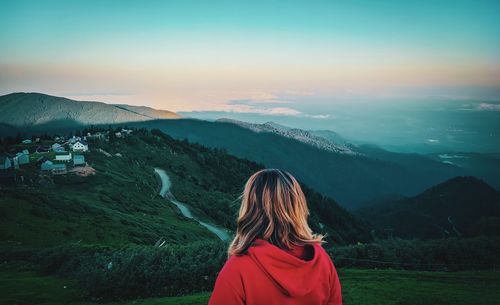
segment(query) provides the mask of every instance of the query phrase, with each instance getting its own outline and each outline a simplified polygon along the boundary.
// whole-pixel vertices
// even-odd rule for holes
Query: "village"
[[[109,141],[110,131],[97,131],[92,133],[88,131],[85,135],[59,136],[40,138],[25,139],[8,146],[8,151],[0,154],[0,179],[4,182],[11,182],[24,179],[24,175],[18,174],[24,169],[28,168],[38,171],[40,175],[62,175],[70,173],[74,173],[81,176],[86,176],[94,174],[95,170],[89,165],[86,159],[86,153],[90,152],[89,142],[96,140],[100,140]],[[121,138],[131,134],[133,130],[125,129],[121,129],[121,131],[112,131],[113,138]],[[98,151],[109,157],[108,153],[99,149]]]

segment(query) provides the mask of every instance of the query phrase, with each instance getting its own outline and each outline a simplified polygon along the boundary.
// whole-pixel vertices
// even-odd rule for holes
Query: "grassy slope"
[[[485,304],[490,305],[500,304],[500,272],[458,272],[454,273],[434,272],[424,272],[393,270],[339,269],[339,275],[342,281],[344,304],[367,305],[413,305],[436,304],[444,305],[448,304],[459,305]],[[91,305],[96,303],[83,301],[83,297],[79,291],[76,282],[48,276],[40,276],[30,271],[0,271],[0,304],[56,304]],[[182,297],[155,298],[122,302],[104,303],[99,304],[114,305],[127,305],[135,304],[139,305],[174,304],[206,304],[211,293],[200,293]]]
[[[22,173],[25,177],[26,184],[13,187],[2,187],[2,195],[0,199],[0,236],[3,243],[36,246],[45,246],[80,240],[87,243],[118,244],[128,243],[151,244],[161,237],[165,237],[168,241],[173,243],[215,238],[208,231],[194,222],[183,218],[175,207],[158,196],[158,181],[153,171],[153,165],[164,167],[168,170],[193,165],[187,157],[181,154],[174,155],[166,152],[147,162],[155,154],[148,150],[149,146],[139,145],[135,147],[118,142],[114,144],[104,143],[93,145],[94,151],[86,154],[86,159],[97,171],[96,176],[80,177],[71,174],[44,178],[40,178],[38,168],[33,165],[23,168]],[[99,146],[113,153],[120,152],[124,157],[107,157],[95,150]]]
[[[3,187],[0,202],[0,244],[38,246],[49,246],[67,242],[78,242],[122,245],[127,243],[142,244],[153,244],[161,237],[172,243],[182,243],[195,240],[216,238],[196,222],[185,219],[175,207],[158,196],[159,182],[153,171],[154,166],[167,170],[172,182],[172,191],[179,200],[189,204],[194,213],[201,218],[228,228],[233,228],[239,203],[237,199],[247,178],[261,167],[253,162],[231,156],[223,151],[210,149],[182,141],[178,141],[159,133],[154,135],[137,131],[133,136],[108,142],[101,141],[90,144],[91,152],[86,154],[86,161],[98,171],[95,176],[81,177],[71,174],[42,178],[38,167],[33,164],[21,168],[19,174],[24,176],[25,184]],[[353,242],[369,238],[366,227],[337,205],[333,200],[324,198],[311,190],[306,189],[312,213],[311,218],[313,230],[327,232],[337,243]],[[120,153],[122,157],[107,157],[98,151],[99,147],[112,154]],[[325,225],[325,230],[320,230],[319,222]]]
[[[396,162],[376,158],[344,155],[331,153],[288,138],[268,133],[256,133],[242,127],[229,123],[214,122],[186,119],[179,120],[160,120],[136,123],[130,125],[151,128],[158,128],[176,138],[182,139],[186,138],[190,141],[212,147],[225,148],[233,155],[254,160],[267,166],[285,169],[289,171],[302,181],[322,193],[336,199],[346,207],[354,207],[358,203],[380,196],[393,193],[411,195],[463,172],[460,168],[423,158],[414,158],[410,156],[405,162]]]

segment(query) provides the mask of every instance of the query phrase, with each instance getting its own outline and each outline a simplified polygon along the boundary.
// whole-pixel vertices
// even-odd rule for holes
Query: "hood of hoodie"
[[[303,246],[310,247],[307,252],[311,252],[311,260],[305,260],[293,255],[290,251],[286,251],[277,247],[266,241],[258,238],[248,250],[248,255],[271,280],[287,295],[293,297],[304,296],[313,290],[317,284],[322,272],[317,272],[323,263],[320,254],[320,244]]]

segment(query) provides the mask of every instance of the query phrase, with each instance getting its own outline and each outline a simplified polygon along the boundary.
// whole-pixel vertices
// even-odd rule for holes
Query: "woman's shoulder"
[[[318,243],[314,245],[315,251],[317,251],[317,255],[320,256],[318,257],[328,264],[333,264],[331,255],[327,252],[322,243]]]
[[[252,260],[251,259],[247,252],[243,254],[237,255],[231,255],[228,259],[226,263],[227,264],[229,264],[233,266],[238,266],[245,265],[248,261]]]
[[[222,270],[221,269],[221,273],[223,272],[229,274],[237,274],[246,269],[247,269],[251,260],[249,256],[246,254],[243,254],[239,255],[233,255],[228,258]]]

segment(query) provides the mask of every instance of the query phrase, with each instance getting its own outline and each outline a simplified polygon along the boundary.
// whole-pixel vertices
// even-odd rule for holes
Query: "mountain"
[[[430,188],[417,196],[375,204],[359,209],[356,214],[364,218],[378,230],[378,234],[395,236],[405,238],[435,238],[455,236],[500,235],[500,193],[481,180],[474,177],[456,177]]]
[[[151,120],[165,113],[161,110],[123,105],[109,105],[101,103],[79,102],[37,94],[11,94],[0,99],[0,117],[13,117],[5,120],[9,125],[1,122],[0,136],[18,135],[28,137],[32,135],[71,133],[93,122],[102,122],[101,127],[110,125],[154,129],[159,129],[177,139],[184,139],[210,147],[228,150],[230,154],[258,162],[268,167],[282,168],[289,171],[305,183],[320,192],[339,201],[344,207],[355,209],[364,202],[392,194],[408,196],[413,196],[442,181],[460,175],[475,175],[485,179],[497,188],[500,180],[500,173],[488,167],[480,171],[475,171],[468,167],[443,162],[433,156],[389,152],[372,145],[351,144],[334,132],[324,131],[309,131],[287,127],[271,122],[263,124],[255,124],[226,119],[213,122],[190,119],[166,120]],[[12,126],[17,119],[19,124],[23,122],[37,122],[38,125],[20,126]],[[36,105],[43,105],[40,111],[34,111],[37,107],[29,107],[30,103]],[[89,107],[100,108],[99,112],[83,110]],[[20,100],[19,106],[15,106],[13,101],[17,95]],[[474,167],[480,166],[474,163]]]
[[[171,191],[177,200],[186,204],[193,214],[203,221],[234,231],[239,204],[238,199],[246,180],[252,173],[264,167],[254,162],[234,157],[219,149],[212,149],[196,144],[176,140],[158,130],[139,129],[124,138],[109,137],[109,141],[97,138],[88,138],[90,151],[84,154],[86,161],[95,171],[95,175],[79,176],[73,173],[62,175],[49,175],[40,173],[40,165],[33,162],[39,157],[33,153],[31,163],[14,172],[19,178],[16,185],[1,185],[0,208],[0,244],[43,247],[79,241],[85,244],[118,245],[133,244],[152,245],[161,238],[170,244],[181,244],[196,240],[217,240],[217,237],[196,222],[183,216],[175,205],[159,196],[159,181],[153,168],[165,169],[172,184]],[[332,199],[323,196],[307,186],[303,186],[311,213],[309,221],[314,231],[325,233],[332,244],[345,244],[371,240],[368,226],[341,207]],[[17,149],[32,149],[39,144],[16,145]],[[94,132],[94,128],[83,133]]]
[[[184,139],[210,147],[225,149],[231,154],[261,163],[268,167],[282,168],[292,173],[305,183],[320,192],[339,201],[343,206],[352,209],[357,208],[360,203],[389,194],[415,195],[433,185],[455,176],[464,174],[464,170],[456,166],[436,161],[421,155],[381,153],[374,157],[370,156],[370,150],[356,148],[358,154],[334,152],[273,132],[256,132],[247,127],[225,121],[213,122],[191,119],[181,119],[179,120],[161,120],[133,123],[128,126],[142,127],[150,129],[159,129],[177,139]]]
[[[296,128],[290,128],[273,122],[269,122],[262,124],[255,124],[231,119],[223,118],[216,120],[216,122],[229,123],[243,127],[258,133],[265,132],[279,135],[296,140],[303,143],[328,151],[336,153],[349,154],[359,154],[355,150],[353,145],[349,145],[345,143],[338,143],[335,141],[321,136],[317,136],[308,131]]]
[[[309,134],[310,133],[315,136],[321,137],[332,142],[337,143],[343,143],[349,146],[353,146],[355,147],[352,140],[348,140],[338,133],[330,130],[309,130]]]
[[[114,105],[97,102],[89,102],[77,101],[65,98],[36,93],[14,93],[6,95],[0,96],[0,124],[5,124],[16,127],[25,126],[31,126],[51,123],[55,126],[65,126],[78,124],[83,125],[91,125],[119,123],[157,119],[166,119],[179,118],[180,116],[173,112],[162,110],[158,110],[147,107],[139,107],[127,105]]]

